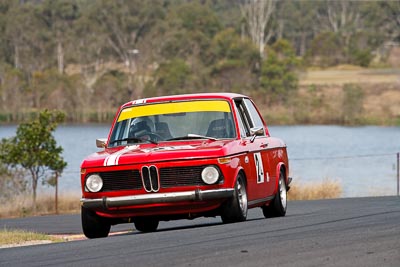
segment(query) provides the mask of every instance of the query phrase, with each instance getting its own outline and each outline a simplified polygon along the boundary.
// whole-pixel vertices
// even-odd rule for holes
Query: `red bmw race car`
[[[82,188],[81,209],[82,228],[86,237],[91,238],[105,237],[109,235],[111,225],[133,222],[137,230],[144,232],[156,231],[160,221],[179,219],[191,219],[202,216],[221,216],[223,223],[246,221],[248,208],[260,207],[265,217],[285,216],[287,206],[287,193],[291,179],[288,177],[289,169],[286,145],[283,141],[270,135],[266,125],[253,101],[247,96],[229,93],[207,93],[157,97],[132,101],[120,106],[107,139],[96,139],[96,145],[103,150],[86,157],[81,164],[81,184]]]

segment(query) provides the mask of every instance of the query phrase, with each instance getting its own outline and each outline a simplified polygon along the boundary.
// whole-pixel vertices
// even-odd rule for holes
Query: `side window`
[[[235,106],[236,118],[237,116],[239,127],[240,135],[241,137],[245,137],[248,136],[247,133],[246,128],[243,123],[242,116],[238,110],[238,108],[239,107]]]
[[[262,127],[264,128],[263,122],[253,103],[248,99],[244,99],[244,103],[245,103],[247,109],[250,116],[251,122],[252,127]]]
[[[242,136],[247,137],[245,136],[250,136],[250,127],[251,129],[249,118],[246,113],[243,101],[241,100],[243,99],[238,99],[240,100],[235,100],[236,110],[238,114],[237,115],[239,121],[240,127],[240,131]]]

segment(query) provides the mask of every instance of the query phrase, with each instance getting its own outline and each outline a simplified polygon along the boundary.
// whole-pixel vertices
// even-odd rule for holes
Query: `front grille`
[[[142,169],[142,175],[143,183],[144,187],[147,192],[157,192],[159,189],[159,180],[157,168],[154,166],[147,167],[149,166],[143,166]]]
[[[99,174],[103,180],[103,187],[102,191],[105,192],[109,191],[128,190],[136,190],[142,188],[142,181],[138,170],[126,170],[122,171],[103,172]]]
[[[205,166],[191,166],[189,167],[174,167],[162,168],[159,170],[161,187],[164,188],[168,188],[180,186],[193,186],[206,185],[201,178],[201,173]]]

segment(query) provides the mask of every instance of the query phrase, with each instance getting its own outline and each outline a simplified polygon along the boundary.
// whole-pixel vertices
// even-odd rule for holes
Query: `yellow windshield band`
[[[187,101],[183,102],[163,103],[143,105],[127,108],[121,111],[118,121],[122,121],[130,118],[148,116],[156,115],[169,114],[189,112],[231,112],[230,107],[228,102],[223,100],[206,100],[202,101]]]

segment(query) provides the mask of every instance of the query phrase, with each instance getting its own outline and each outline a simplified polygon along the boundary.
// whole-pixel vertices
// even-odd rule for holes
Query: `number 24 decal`
[[[263,167],[263,163],[262,159],[261,154],[260,152],[256,152],[258,153],[254,153],[254,159],[257,176],[257,183],[263,183],[265,179],[264,171]]]

